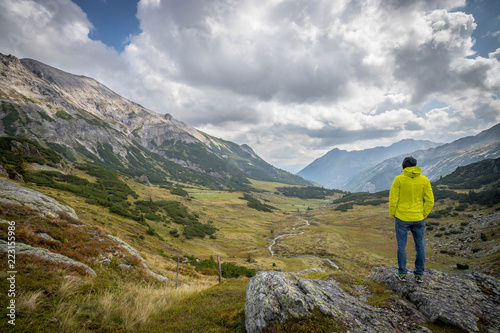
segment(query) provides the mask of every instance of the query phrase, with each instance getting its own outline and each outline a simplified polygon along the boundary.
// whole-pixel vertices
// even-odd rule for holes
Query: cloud
[[[107,84],[113,85],[113,72],[123,70],[123,65],[114,50],[100,42],[89,39],[88,34],[93,27],[82,10],[70,1],[64,0],[31,1],[27,0],[0,0],[0,29],[2,33],[0,39],[0,52],[8,52],[20,58],[29,57],[77,74],[87,75]]]
[[[83,11],[69,0],[0,0],[0,52],[12,53],[19,57],[31,57],[64,70],[93,77],[124,96],[160,113],[170,113],[175,117],[212,135],[240,143],[247,143],[264,159],[282,168],[300,169],[333,148],[360,149],[389,144],[404,138],[428,139],[444,142],[488,128],[500,121],[500,47],[486,58],[475,55],[472,34],[479,23],[472,15],[464,13],[465,0],[372,0],[312,1],[306,0],[241,0],[176,1],[172,0],[140,0],[137,11],[141,33],[129,36],[129,43],[121,54],[100,42],[91,40],[88,35],[93,27]],[[422,108],[434,99],[445,104],[431,110]]]

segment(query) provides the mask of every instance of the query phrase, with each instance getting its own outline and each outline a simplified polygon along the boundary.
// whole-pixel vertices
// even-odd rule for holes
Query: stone
[[[410,273],[406,283],[402,283],[393,276],[397,268],[390,267],[388,268],[377,268],[372,271],[371,277],[377,281],[382,282],[399,296],[413,303],[422,314],[431,322],[441,322],[461,328],[469,332],[500,332],[500,281],[494,277],[477,272],[467,273],[445,273],[431,269],[425,269],[424,283],[416,283]],[[480,330],[477,323],[486,328]]]
[[[35,235],[39,237],[43,238],[50,241],[59,242],[60,244],[60,242],[49,235],[50,234],[44,233],[36,233]]]
[[[410,276],[405,283],[398,280],[395,275],[396,267],[374,268],[368,278],[385,284],[389,292],[393,292],[393,297],[387,301],[390,306],[382,308],[372,306],[367,303],[368,289],[357,286],[355,296],[343,290],[335,280],[312,280],[299,277],[311,271],[304,271],[296,273],[283,273],[271,271],[260,272],[250,280],[246,293],[245,316],[246,329],[248,333],[262,332],[263,329],[274,324],[284,324],[288,319],[310,316],[316,308],[323,314],[332,316],[335,321],[342,324],[350,332],[399,332],[426,333],[431,331],[424,324],[432,322],[446,324],[470,332],[500,332],[500,283],[498,279],[481,273],[459,273],[449,274],[430,269],[425,270],[424,283],[418,283]]]
[[[35,190],[30,189],[5,180],[0,179],[0,202],[30,207],[32,209],[38,212],[39,214],[50,218],[59,217],[58,213],[63,212],[75,219],[79,219],[73,208],[60,203],[54,199]]]
[[[245,319],[247,333],[261,332],[264,328],[277,323],[281,324],[290,318],[298,318],[311,315],[316,308],[324,314],[333,316],[337,320],[352,328],[353,331],[361,331],[394,332],[394,328],[385,318],[382,310],[369,305],[342,290],[337,282],[332,280],[328,281],[306,279],[296,276],[304,272],[294,274],[267,271],[258,273],[250,281],[246,292]]]
[[[119,238],[115,236],[109,235],[107,235],[107,237],[116,242],[120,244],[120,246],[126,250],[132,255],[136,256],[140,260],[143,267],[151,276],[158,280],[162,282],[168,282],[168,278],[154,272],[147,266],[146,261],[140,254],[137,250],[124,241]]]
[[[36,247],[19,242],[16,242],[15,247],[16,251],[16,255],[20,254],[24,254],[36,256],[40,258],[58,263],[62,263],[67,265],[79,267],[83,268],[90,276],[96,277],[97,275],[94,270],[85,264],[74,260],[66,256],[56,253],[50,251],[44,248]],[[0,250],[4,252],[8,252],[9,248],[7,242],[3,240],[0,240]]]

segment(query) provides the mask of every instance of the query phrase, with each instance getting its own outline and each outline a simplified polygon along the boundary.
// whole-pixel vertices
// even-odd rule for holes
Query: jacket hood
[[[411,167],[408,167],[404,169],[403,168],[402,174],[407,176],[413,178],[420,175],[422,171],[423,170],[419,167],[415,166]]]

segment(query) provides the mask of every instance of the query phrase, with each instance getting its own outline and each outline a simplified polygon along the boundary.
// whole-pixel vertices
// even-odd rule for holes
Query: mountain
[[[495,159],[488,159],[461,167],[457,167],[457,169],[450,174],[435,182],[436,185],[446,185],[450,188],[455,189],[466,189],[489,188],[500,187],[500,157]]]
[[[398,155],[412,152],[416,150],[436,147],[441,145],[430,141],[406,139],[398,142],[388,147],[377,147],[370,149],[349,152],[344,150],[334,149],[323,156],[317,159],[297,174],[306,179],[319,183],[325,187],[346,190],[346,184],[350,177],[364,169],[374,166],[388,158]]]
[[[249,186],[249,178],[299,185],[312,184],[300,177],[274,167],[260,158],[251,148],[213,137],[175,119],[169,114],[162,115],[120,96],[92,78],[70,74],[31,59],[19,59],[13,56],[0,54],[0,136],[23,137],[34,140],[59,153],[72,162],[97,164],[152,183],[165,184],[173,180],[202,185],[214,188],[245,188]]]
[[[428,177],[431,181],[435,181],[453,172],[457,167],[464,166],[487,159],[494,159],[500,157],[500,123],[491,128],[482,132],[475,136],[471,136],[459,139],[453,142],[438,147],[425,150],[420,150],[410,153],[419,162],[416,164],[422,168],[422,174]],[[385,190],[390,188],[394,176],[401,172],[401,165],[404,155],[399,155],[386,160],[370,168],[364,170],[351,177],[346,184],[346,190],[355,192],[358,191],[369,191],[371,192]]]

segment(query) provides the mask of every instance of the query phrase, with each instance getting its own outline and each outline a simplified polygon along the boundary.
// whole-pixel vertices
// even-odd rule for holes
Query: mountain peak
[[[0,57],[1,61],[4,66],[9,66],[13,67],[17,66],[21,64],[19,59],[16,57],[10,54],[9,55],[5,55],[1,53],[0,52]]]
[[[164,184],[169,179],[214,186],[239,187],[248,190],[249,181],[245,178],[250,176],[260,180],[272,180],[297,185],[310,185],[311,183],[297,176],[275,168],[259,158],[248,145],[242,146],[215,138],[175,119],[171,114],[159,114],[121,96],[92,78],[71,74],[32,59],[20,59],[0,54],[0,136],[23,137],[33,139],[57,150],[70,160],[87,162],[123,172],[136,177],[146,176],[151,183]]]
[[[250,146],[246,144],[242,144],[241,147],[247,152],[255,158],[260,158]]]

